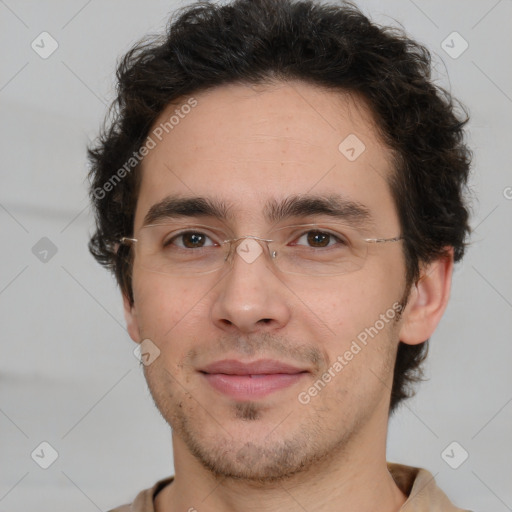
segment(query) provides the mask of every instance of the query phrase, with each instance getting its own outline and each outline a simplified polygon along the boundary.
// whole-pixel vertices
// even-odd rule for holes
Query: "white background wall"
[[[178,3],[170,1],[0,0],[0,160],[1,176],[0,201],[1,243],[0,288],[0,511],[106,510],[132,499],[137,492],[173,472],[169,429],[153,405],[124,325],[120,295],[111,277],[90,256],[86,246],[93,223],[87,199],[85,146],[95,136],[113,92],[113,74],[116,59],[144,34],[161,30]],[[391,1],[366,0],[358,3],[374,20],[386,24],[401,23],[411,35],[429,46],[436,55],[436,71],[450,76],[440,81],[471,109],[470,139],[475,155],[472,189],[478,199],[473,209],[473,244],[464,263],[456,270],[451,303],[432,342],[427,372],[430,380],[422,385],[416,399],[408,402],[390,422],[388,459],[428,468],[449,496],[461,507],[498,512],[512,511],[512,371],[512,274],[510,269],[512,200],[511,146],[512,84],[511,62],[512,52],[512,4],[511,0]],[[49,442],[60,455],[52,466],[43,471],[29,455],[43,441]],[[469,453],[469,459],[456,470],[447,465],[440,453],[455,440]],[[57,40],[59,48],[45,60],[31,49],[31,42],[45,30]],[[458,31],[470,46],[455,60],[440,45],[451,32]],[[43,236],[51,240],[57,252],[44,264],[31,251]]]

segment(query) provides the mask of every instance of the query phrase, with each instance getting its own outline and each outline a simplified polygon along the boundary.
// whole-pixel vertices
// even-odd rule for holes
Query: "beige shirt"
[[[400,510],[404,512],[471,512],[456,507],[452,504],[444,493],[436,484],[433,476],[427,470],[392,463],[388,463],[388,469],[397,485],[408,498]],[[123,505],[108,512],[154,512],[154,499],[160,490],[172,482],[173,477],[169,477],[159,481],[151,488],[141,491],[136,497],[132,504]]]

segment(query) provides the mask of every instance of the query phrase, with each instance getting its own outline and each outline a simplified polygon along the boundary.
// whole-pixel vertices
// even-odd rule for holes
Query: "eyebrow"
[[[166,198],[150,207],[143,221],[143,226],[157,223],[166,220],[185,217],[201,217],[199,216],[214,217],[223,220],[232,220],[233,217],[226,202],[217,199],[202,197],[190,197],[168,196]]]
[[[333,194],[328,196],[318,195],[293,195],[280,200],[272,199],[267,202],[263,211],[265,219],[270,223],[276,223],[293,218],[312,216],[326,216],[351,223],[359,227],[363,227],[371,223],[372,217],[369,209],[361,203],[350,200],[338,194]],[[232,210],[233,206],[225,201],[216,198],[169,196],[151,206],[144,218],[143,226],[153,224],[167,220],[189,217],[209,217],[224,221],[233,221],[235,217]]]
[[[269,222],[276,223],[291,218],[322,215],[349,222],[358,226],[362,226],[370,223],[372,219],[371,214],[369,209],[361,203],[350,200],[338,194],[332,194],[328,196],[308,195],[296,195],[288,197],[281,201],[271,200],[268,202],[264,210],[264,215]]]

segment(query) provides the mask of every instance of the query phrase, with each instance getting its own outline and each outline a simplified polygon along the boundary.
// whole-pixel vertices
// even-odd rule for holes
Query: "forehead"
[[[217,197],[232,205],[238,221],[253,224],[263,220],[264,206],[270,201],[283,201],[289,196],[312,194],[316,196],[338,194],[352,201],[365,205],[383,222],[397,221],[388,182],[391,171],[391,153],[380,140],[371,112],[362,99],[350,94],[335,92],[297,81],[267,85],[226,85],[182,99],[165,108],[148,134],[155,144],[142,161],[142,176],[134,226],[140,226],[149,209],[169,195],[187,197]]]

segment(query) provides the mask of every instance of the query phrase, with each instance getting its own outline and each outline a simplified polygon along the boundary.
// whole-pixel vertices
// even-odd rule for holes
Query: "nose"
[[[212,308],[212,315],[215,325],[225,331],[233,333],[238,332],[246,334],[265,331],[267,332],[284,327],[290,320],[291,312],[289,301],[289,293],[287,288],[281,280],[271,269],[272,264],[268,256],[268,250],[264,244],[250,238],[245,240],[241,240],[233,250],[231,263],[225,275],[216,288],[217,292]]]

